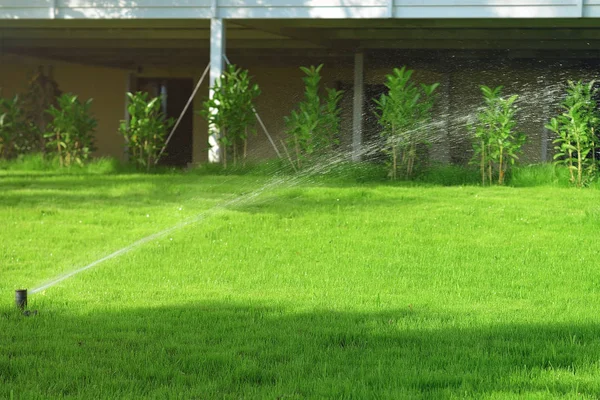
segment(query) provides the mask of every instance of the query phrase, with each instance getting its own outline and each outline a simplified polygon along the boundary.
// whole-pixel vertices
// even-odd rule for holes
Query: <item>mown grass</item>
[[[567,189],[550,184],[534,187],[496,187],[390,184],[383,181],[356,183],[361,171],[355,168],[344,176],[297,179],[289,186],[290,176],[225,175],[212,171],[147,175],[80,172],[72,174],[5,172],[0,176],[1,264],[0,292],[4,297],[0,311],[0,397],[5,398],[509,398],[596,398],[600,392],[600,360],[598,244],[600,219],[597,189]],[[29,308],[39,313],[27,318],[13,308],[13,289],[24,287],[33,288],[61,273],[85,265],[136,240],[199,214],[204,218],[30,297]]]

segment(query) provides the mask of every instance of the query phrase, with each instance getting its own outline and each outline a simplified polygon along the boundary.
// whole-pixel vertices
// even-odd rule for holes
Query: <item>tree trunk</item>
[[[488,157],[488,181],[491,185],[493,181],[492,176],[493,178],[493,168],[491,159],[489,159],[491,152],[490,146],[488,144],[488,153],[487,151]]]
[[[504,169],[503,152],[503,148],[500,148],[499,161],[499,177],[498,181],[499,185],[503,185],[504,181],[504,175],[505,171]]]
[[[393,156],[392,175],[392,180],[396,180],[397,176],[397,150],[396,146],[393,146]]]
[[[236,139],[233,144],[233,163],[234,169],[237,165],[237,160],[238,156],[237,154],[237,150],[238,144]]]
[[[297,158],[298,169],[301,169],[301,160],[300,155],[301,157],[299,144],[298,139],[295,135],[294,139],[295,145],[295,150]]]
[[[580,187],[582,186],[582,171],[583,163],[581,155],[581,145],[579,139],[577,142],[577,163],[578,161],[577,170],[577,186]]]
[[[482,186],[485,186],[485,174],[486,176],[485,167],[485,144],[483,140],[481,142],[481,162],[480,167],[482,178]]]
[[[221,147],[220,151],[222,152],[223,168],[226,169],[227,167],[227,147],[225,143],[225,141],[221,140]],[[222,136],[220,136],[224,139],[226,136],[226,130],[227,129],[223,128]]]
[[[572,151],[573,150],[569,150],[568,155],[569,153],[569,165],[570,181],[571,183],[575,183],[575,179],[573,171]]]

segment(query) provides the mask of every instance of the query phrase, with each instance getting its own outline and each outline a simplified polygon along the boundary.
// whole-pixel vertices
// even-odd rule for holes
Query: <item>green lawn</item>
[[[266,176],[189,174],[17,173],[0,173],[0,398],[30,399],[67,398],[253,398],[290,399],[313,398],[590,398],[600,396],[600,192],[596,189],[538,187],[414,186],[303,179],[293,186],[275,183]],[[29,309],[39,314],[25,318],[13,305],[15,288],[34,288],[164,229],[197,220],[29,297]]]

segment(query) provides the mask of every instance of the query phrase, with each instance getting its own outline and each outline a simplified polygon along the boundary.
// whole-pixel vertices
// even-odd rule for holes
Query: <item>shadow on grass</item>
[[[403,187],[390,188],[379,186],[368,186],[357,184],[348,184],[344,186],[314,185],[303,184],[301,187],[285,186],[246,202],[242,201],[231,205],[230,210],[252,214],[271,214],[286,218],[303,215],[324,214],[334,215],[341,212],[348,213],[372,212],[373,209],[394,210],[399,207],[406,208],[426,205],[431,206],[441,201],[426,191],[415,192]]]
[[[137,175],[59,175],[51,178],[46,175],[27,178],[0,179],[0,204],[7,206],[34,206],[51,202],[62,207],[89,207],[89,203],[121,204],[131,206],[156,202],[164,203],[179,202],[183,199],[193,198],[198,199],[217,200],[235,195],[236,191],[247,185],[253,186],[251,180],[244,181],[233,177],[202,177],[182,174],[164,175]],[[240,188],[236,187],[237,181]]]
[[[12,310],[0,311],[0,397],[8,397],[12,390],[17,398],[56,397],[105,398],[139,397],[166,398],[436,398],[511,394],[584,395],[594,398],[600,391],[596,365],[600,352],[600,331],[593,325],[503,325],[456,329],[453,316],[407,309],[385,312],[359,313],[326,311],[292,313],[284,308],[211,302],[196,302],[168,308],[137,308],[109,311],[97,310],[87,315],[73,316],[66,305],[42,308],[38,316],[26,318]]]

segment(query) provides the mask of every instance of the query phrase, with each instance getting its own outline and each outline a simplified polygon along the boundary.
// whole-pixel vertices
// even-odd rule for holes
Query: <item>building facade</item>
[[[139,90],[167,93],[167,114],[178,118],[206,67],[209,73],[169,145],[166,163],[178,165],[208,161],[210,149],[207,123],[193,110],[199,110],[211,84],[222,73],[226,60],[248,69],[263,91],[256,108],[273,140],[273,144],[261,129],[249,141],[251,157],[267,158],[277,156],[276,148],[284,136],[284,119],[303,96],[301,65],[324,64],[324,84],[343,90],[343,143],[357,159],[364,144],[378,135],[370,100],[381,93],[385,75],[393,68],[405,65],[416,71],[414,77],[422,83],[441,83],[430,152],[433,160],[441,162],[463,162],[469,158],[470,147],[465,125],[480,101],[479,85],[505,85],[505,92],[520,94],[522,101],[521,127],[529,137],[524,156],[526,161],[548,160],[551,147],[544,123],[555,111],[564,80],[594,78],[600,59],[600,0],[0,0],[0,96],[11,96],[24,90],[31,75],[40,69],[53,76],[62,91],[75,93],[83,99],[94,98],[93,113],[99,121],[96,140],[99,156],[123,157],[124,142],[118,133],[119,122],[127,117],[125,92]]]

